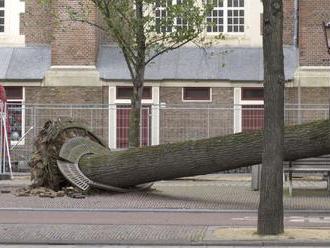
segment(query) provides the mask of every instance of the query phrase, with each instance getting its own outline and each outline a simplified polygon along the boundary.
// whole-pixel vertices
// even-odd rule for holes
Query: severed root
[[[69,185],[68,181],[63,176],[59,170],[56,162],[59,157],[59,153],[62,146],[66,141],[74,137],[79,137],[77,136],[85,137],[103,146],[104,146],[103,142],[93,134],[83,125],[79,122],[68,119],[59,119],[55,121],[47,121],[42,129],[39,133],[34,143],[35,149],[29,162],[29,165],[31,169],[31,173],[32,187],[45,187],[57,191],[64,187]]]

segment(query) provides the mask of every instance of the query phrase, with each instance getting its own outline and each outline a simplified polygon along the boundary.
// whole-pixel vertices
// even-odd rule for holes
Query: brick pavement
[[[64,224],[58,225],[36,224],[31,224],[27,225],[23,224],[0,224],[1,242],[3,243],[17,241],[24,241],[28,243],[32,242],[45,242],[49,241],[62,243],[67,242],[79,242],[83,243],[88,242],[94,242],[105,243],[110,241],[120,243],[124,242],[126,243],[130,242],[131,243],[139,241],[158,242],[176,242],[181,241],[196,242],[201,241],[207,229],[207,226],[193,226],[171,225],[167,226],[151,225],[76,225]]]
[[[88,196],[84,199],[74,199],[66,197],[53,199],[36,197],[17,197],[12,193],[0,194],[0,208],[45,208],[98,209],[195,209],[209,209],[213,210],[220,209],[253,210],[257,209],[259,192],[250,191],[250,177],[245,175],[210,175],[180,180],[158,182],[153,186],[153,190],[144,192],[135,192],[123,194],[113,194],[106,192]],[[144,248],[146,243],[159,244],[203,245],[209,244],[205,237],[210,237],[217,227],[208,225],[179,225],[175,224],[157,225],[141,225],[131,224],[125,225],[93,224],[19,224],[1,223],[0,228],[1,237],[0,243],[27,243],[32,242],[40,244],[44,243],[95,244],[141,244]],[[295,196],[291,198],[286,193],[284,201],[286,209],[297,209],[330,210],[330,202],[325,189],[325,183],[318,181],[303,182],[296,179],[295,184]],[[28,182],[18,178],[11,182],[0,181],[0,188],[14,190]],[[256,241],[256,245],[266,244],[261,242]],[[226,245],[232,245],[228,241]]]
[[[89,209],[91,208],[100,209],[132,208],[145,209],[155,208],[160,209],[168,208],[175,209],[244,209],[253,210],[258,208],[259,192],[250,190],[250,180],[249,176],[227,175],[211,175],[194,178],[194,180],[190,179],[158,182],[153,186],[153,190],[144,192],[134,192],[123,194],[117,194],[106,192],[88,196],[84,199],[74,199],[67,197],[50,199],[33,196],[31,197],[16,197],[13,193],[7,194],[0,194],[0,208],[80,208]],[[299,209],[330,210],[330,201],[326,189],[326,182],[322,181],[304,181],[294,180],[294,197],[289,197],[287,191],[287,185],[285,189],[284,205],[286,209]],[[0,188],[9,188],[14,192],[16,186],[19,187],[29,182],[18,178],[13,182],[8,182],[0,181]]]
[[[260,237],[250,237],[250,239],[240,241],[236,239],[230,240],[219,236],[216,232],[223,229],[222,227],[210,226],[165,225],[78,225],[62,224],[58,225],[36,224],[0,224],[0,244],[41,244],[56,245],[63,244],[89,245],[89,247],[96,245],[129,245],[129,247],[139,245],[142,247],[151,247],[159,245],[184,246],[220,247],[225,246],[247,246],[264,247],[270,245],[273,247],[291,247],[292,244],[296,247],[313,246],[318,247],[322,246],[329,247],[330,240],[320,240],[308,238],[304,240],[298,240],[293,238],[275,237],[276,236],[262,238]],[[301,231],[308,229],[300,229]]]

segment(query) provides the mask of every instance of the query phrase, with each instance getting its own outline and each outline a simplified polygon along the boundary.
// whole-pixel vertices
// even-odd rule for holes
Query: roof
[[[218,80],[241,81],[263,81],[263,61],[262,48],[234,47],[214,47],[210,48],[184,47],[169,52],[159,56],[146,67],[145,80]],[[24,47],[20,48],[0,48],[0,80],[42,80],[46,72],[51,66],[51,52],[50,47]],[[130,75],[126,63],[119,47],[101,46],[98,59],[97,66],[101,78],[107,80],[130,80]],[[286,80],[293,80],[295,70],[298,66],[298,50],[294,47],[284,47],[285,63],[285,70]]]
[[[44,77],[46,72],[51,65],[51,51],[49,47],[22,47],[18,48],[0,48],[0,79],[15,80],[42,80]]]
[[[145,80],[218,80],[241,81],[263,81],[263,53],[262,48],[238,47],[216,47],[208,48],[184,47],[169,52],[159,56],[146,67]],[[100,73],[101,78],[107,80],[130,80],[130,75],[128,70],[122,53],[118,47],[105,46],[101,46],[97,64],[97,68]],[[284,48],[285,66],[285,72],[286,80],[293,80],[295,70],[298,66],[298,50],[293,46]]]

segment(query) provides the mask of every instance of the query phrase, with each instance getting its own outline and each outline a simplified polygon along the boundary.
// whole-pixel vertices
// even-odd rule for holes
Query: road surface
[[[22,209],[7,209],[0,209],[0,224],[70,224],[103,225],[190,225],[188,226],[199,225],[233,227],[252,226],[256,226],[257,222],[257,211],[223,211],[202,210],[153,209],[123,209],[99,210],[95,209],[91,210],[77,209]],[[294,211],[285,213],[285,226],[290,227],[307,227],[330,228],[330,213],[324,212],[296,212]]]

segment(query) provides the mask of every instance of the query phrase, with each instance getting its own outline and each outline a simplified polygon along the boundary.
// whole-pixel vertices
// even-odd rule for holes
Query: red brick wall
[[[52,51],[52,65],[95,65],[101,32],[96,27],[78,22],[71,22],[69,21],[68,11],[65,6],[69,6],[78,9],[78,1],[64,0],[57,0],[48,5],[41,4],[38,0],[26,0],[26,11],[21,17],[21,33],[25,35],[27,45],[33,45],[38,44],[47,45],[51,45]],[[95,24],[99,18],[96,10],[93,4],[88,0],[83,0],[90,11],[88,20]]]
[[[21,30],[20,31],[21,34],[25,35],[26,45],[42,44],[50,44],[52,37],[52,30],[50,10],[49,6],[44,5],[40,4],[38,0],[25,0],[25,13],[21,15],[21,19],[20,26]]]
[[[294,0],[284,0],[283,3],[284,20],[283,27],[283,41],[285,45],[290,45],[294,44],[293,36],[294,34],[294,25],[295,27],[294,20]]]
[[[29,103],[38,104],[100,104],[107,103],[107,99],[105,99],[107,95],[107,87],[26,87],[25,89],[26,99],[26,103],[31,104]]]
[[[183,102],[182,99],[182,87],[161,87],[160,90],[160,101],[165,103],[168,104],[172,104],[184,106],[188,106],[191,105],[196,104],[196,102]],[[198,105],[202,105],[219,104],[230,106],[235,103],[234,102],[233,96],[234,98],[233,88],[229,87],[225,88],[221,88],[215,87],[213,88],[212,89],[212,102],[205,103],[201,102],[197,102],[197,106]]]
[[[300,65],[305,66],[330,66],[330,56],[327,52],[325,37],[322,24],[323,21],[330,21],[330,4],[329,0],[300,0],[300,34],[299,38],[300,48]]]
[[[54,20],[53,29],[53,39],[51,44],[52,50],[52,65],[95,65],[98,46],[98,34],[97,28],[88,24],[74,21],[67,21],[55,22]],[[80,9],[78,1],[58,0],[52,2],[52,9],[59,20],[69,20],[68,11],[64,6],[68,6],[79,11]],[[93,4],[88,0],[84,0],[84,6],[89,9],[88,20],[93,23],[96,23],[97,17],[97,13]]]
[[[46,121],[50,119],[65,118],[69,117],[82,122],[107,144],[108,136],[108,112],[107,105],[100,105],[103,104],[108,104],[108,87],[25,87],[26,107],[26,112],[25,117],[27,128],[31,127],[28,125],[34,125],[37,131],[39,131]],[[86,104],[97,105],[88,107],[80,106],[70,108],[67,104]],[[36,105],[33,112],[30,104],[51,104],[49,105],[39,106],[38,108]],[[58,104],[55,106],[52,104]]]
[[[233,113],[232,108],[234,101],[233,99],[234,95],[233,88],[212,88],[212,102],[205,103],[201,102],[182,102],[182,87],[160,87],[160,103],[166,103],[167,108],[161,108],[160,113],[160,143],[171,143],[186,140],[204,138],[233,133]],[[207,111],[207,107],[213,105],[213,107]]]
[[[285,89],[285,104],[297,104],[298,102],[298,90],[295,86],[295,88],[287,87]]]

